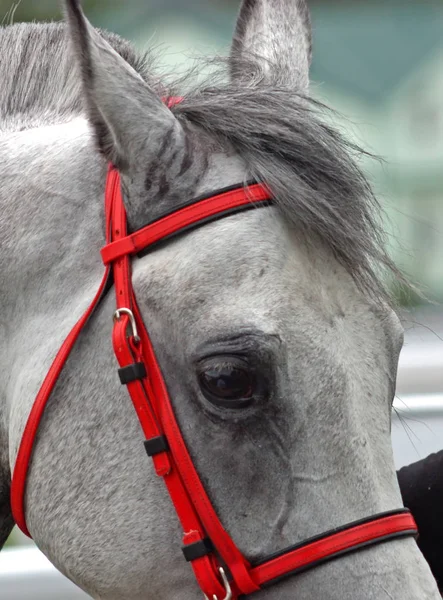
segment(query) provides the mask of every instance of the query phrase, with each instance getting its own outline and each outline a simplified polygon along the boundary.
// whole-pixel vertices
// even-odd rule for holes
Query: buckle
[[[134,342],[139,343],[141,338],[139,337],[135,319],[133,312],[127,308],[120,308],[115,311],[113,317],[114,323],[120,320],[122,315],[127,315],[129,318],[132,331],[132,335]]]
[[[231,600],[232,598],[232,590],[224,570],[221,566],[219,570],[220,575],[222,580],[225,587],[226,594],[224,598],[222,599],[218,599],[218,597],[214,594],[212,598],[212,600]],[[206,595],[204,596],[205,600],[209,600],[209,599]]]

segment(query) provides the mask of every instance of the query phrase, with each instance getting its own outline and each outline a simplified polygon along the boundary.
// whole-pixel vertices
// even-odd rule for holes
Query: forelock
[[[177,117],[192,123],[216,138],[225,147],[233,148],[243,158],[252,177],[266,183],[285,218],[310,235],[317,236],[326,244],[354,279],[359,288],[376,300],[389,301],[385,277],[382,273],[387,271],[402,283],[408,283],[387,253],[381,208],[357,162],[365,152],[342,137],[340,133],[328,124],[327,113],[331,112],[326,106],[296,90],[274,85],[259,78],[251,85],[245,86],[225,79],[214,85],[212,76],[210,85],[199,85],[191,89],[173,110]],[[251,70],[246,63],[243,68]]]

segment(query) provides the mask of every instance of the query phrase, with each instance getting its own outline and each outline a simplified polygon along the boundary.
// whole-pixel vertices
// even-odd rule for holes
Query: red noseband
[[[126,385],[146,439],[144,443],[147,454],[152,457],[155,470],[165,483],[183,528],[183,554],[191,565],[203,593],[209,600],[227,600],[252,593],[286,576],[303,571],[343,555],[375,544],[405,536],[416,535],[417,529],[413,517],[406,508],[373,516],[363,521],[352,523],[288,549],[255,565],[250,564],[224,529],[202,484],[185,444],[148,334],[138,308],[131,280],[131,256],[188,229],[241,210],[268,205],[271,199],[267,188],[258,184],[222,191],[214,196],[193,202],[131,234],[127,234],[126,214],[121,194],[119,173],[111,167],[108,174],[105,202],[106,214],[106,244],[101,253],[106,267],[100,287],[91,305],[64,342],[39,391],[24,431],[15,466],[11,490],[12,508],[16,523],[28,536],[24,508],[26,476],[39,423],[49,397],[80,332],[102,297],[112,269],[117,307],[114,317],[113,346],[120,367],[119,374],[122,384]]]

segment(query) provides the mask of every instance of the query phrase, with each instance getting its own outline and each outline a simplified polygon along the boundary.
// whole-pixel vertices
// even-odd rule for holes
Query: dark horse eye
[[[255,385],[255,378],[247,361],[237,357],[225,357],[214,357],[201,362],[199,366],[198,373],[198,378],[201,389],[206,398],[212,403],[220,407],[229,408],[244,408],[252,404]]]

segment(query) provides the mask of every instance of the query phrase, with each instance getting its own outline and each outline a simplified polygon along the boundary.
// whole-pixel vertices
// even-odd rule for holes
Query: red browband
[[[12,510],[17,524],[29,537],[25,519],[24,501],[26,478],[35,438],[46,403],[80,332],[101,298],[112,268],[117,307],[114,317],[113,344],[118,363],[121,382],[126,385],[144,434],[146,451],[152,458],[156,473],[163,478],[183,528],[183,551],[186,559],[190,562],[202,591],[209,600],[224,600],[250,594],[279,579],[368,546],[403,536],[416,535],[417,529],[413,518],[407,508],[380,514],[329,532],[284,551],[256,565],[251,565],[223,527],[201,482],[185,444],[148,334],[136,302],[131,279],[131,256],[175,234],[237,210],[268,205],[271,199],[267,188],[259,184],[236,188],[193,203],[166,216],[129,235],[127,231],[126,214],[121,194],[119,172],[110,166],[107,179],[105,199],[106,225],[106,245],[102,250],[105,272],[98,291],[91,305],[67,337],[49,371],[38,394],[25,427],[14,470],[11,489]],[[220,567],[221,563],[227,567],[228,574]]]

